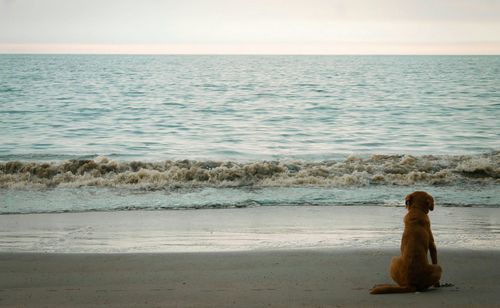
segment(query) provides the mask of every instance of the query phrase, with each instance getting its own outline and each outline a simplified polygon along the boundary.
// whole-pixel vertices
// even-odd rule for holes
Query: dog
[[[434,198],[429,194],[422,191],[416,191],[406,196],[405,201],[406,207],[408,211],[404,218],[404,222],[405,226],[401,243],[401,255],[398,257],[393,257],[391,262],[390,271],[391,277],[398,285],[383,284],[374,286],[370,291],[371,294],[402,293],[407,293],[426,290],[432,286],[439,287],[442,273],[442,268],[438,264],[436,247],[430,225],[430,221],[427,214],[434,209]],[[428,257],[429,250],[432,264],[429,264]]]

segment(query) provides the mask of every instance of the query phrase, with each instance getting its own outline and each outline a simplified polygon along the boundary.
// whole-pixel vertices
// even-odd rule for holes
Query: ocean
[[[149,210],[242,208],[271,206],[403,206],[404,195],[416,190],[426,190],[435,197],[437,207],[500,207],[500,56],[184,56],[126,55],[0,55],[0,214]]]

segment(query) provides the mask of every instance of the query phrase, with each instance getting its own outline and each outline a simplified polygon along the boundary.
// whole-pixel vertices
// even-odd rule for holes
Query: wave
[[[345,159],[316,162],[287,160],[248,162],[222,161],[170,160],[158,162],[130,161],[118,161],[102,156],[91,159],[77,159],[53,162],[12,161],[0,163],[0,188],[23,188],[88,187],[117,187],[153,190],[181,187],[286,187],[301,186],[340,187],[382,185],[462,185],[466,184],[483,185],[500,184],[500,151],[490,153],[474,155],[425,155],[421,156],[403,155],[374,155],[367,158],[350,156]]]

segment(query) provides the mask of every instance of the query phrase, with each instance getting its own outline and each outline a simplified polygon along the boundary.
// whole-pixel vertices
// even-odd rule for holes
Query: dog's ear
[[[412,196],[412,194],[408,194],[405,198],[405,203],[406,209],[409,209],[410,207]]]
[[[427,201],[428,207],[430,211],[433,211],[434,207],[434,200],[432,196],[428,195]]]

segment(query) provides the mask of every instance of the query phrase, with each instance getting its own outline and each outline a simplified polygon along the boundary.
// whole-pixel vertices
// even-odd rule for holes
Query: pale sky
[[[500,54],[500,0],[246,0],[26,0],[0,0],[0,53],[155,53],[178,54],[425,54]]]

